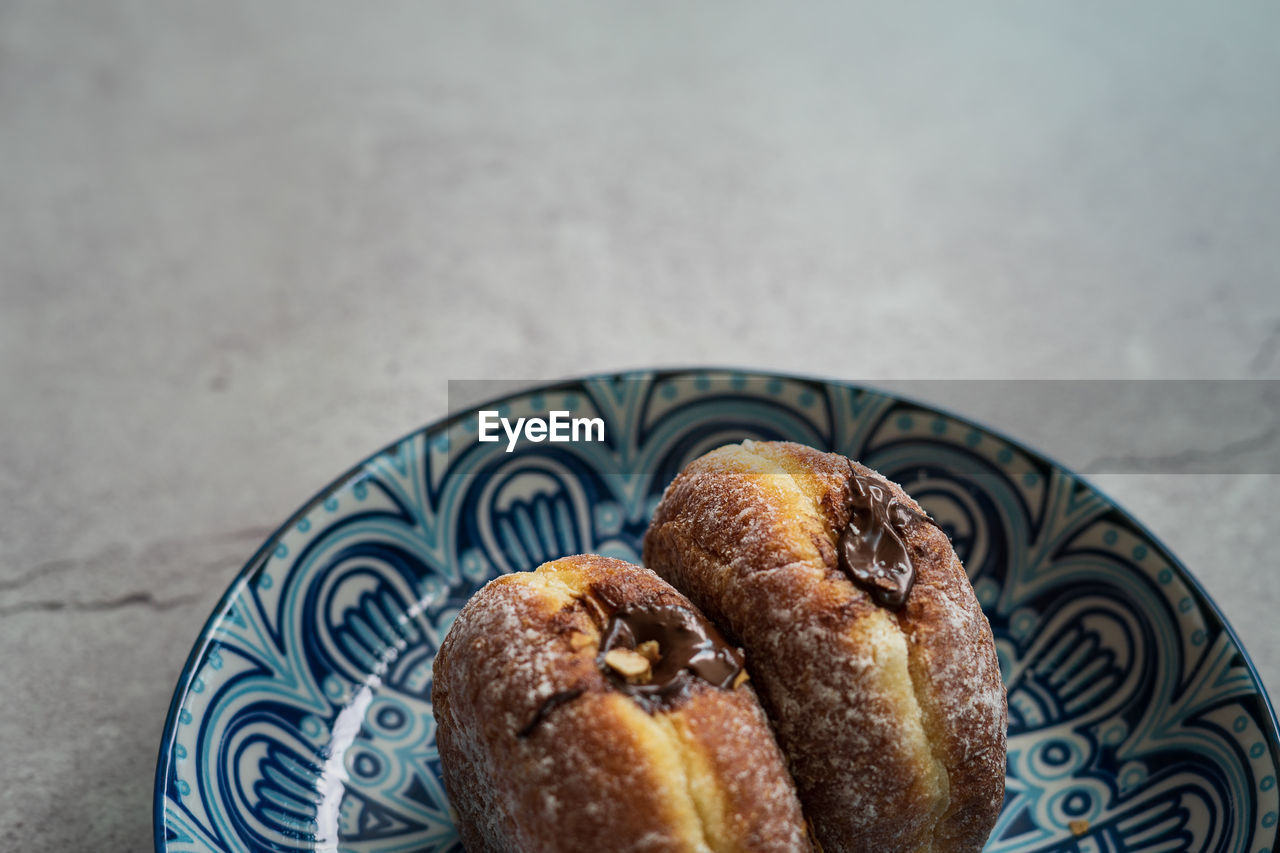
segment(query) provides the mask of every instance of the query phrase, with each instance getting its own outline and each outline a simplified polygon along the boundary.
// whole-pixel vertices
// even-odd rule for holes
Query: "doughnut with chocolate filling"
[[[644,562],[688,596],[731,641],[743,645],[748,669],[788,761],[805,811],[824,853],[847,851],[979,851],[999,814],[1004,790],[1007,708],[992,633],[963,568],[944,533],[901,488],[846,457],[791,443],[747,441],[715,450],[691,462],[667,488],[644,541]]]
[[[678,593],[648,569],[601,556],[577,556],[546,563],[535,571],[501,576],[475,594],[456,618],[435,658],[432,697],[437,726],[436,738],[447,793],[458,814],[460,835],[469,852],[691,851],[811,851],[793,783],[742,666],[742,656]]]

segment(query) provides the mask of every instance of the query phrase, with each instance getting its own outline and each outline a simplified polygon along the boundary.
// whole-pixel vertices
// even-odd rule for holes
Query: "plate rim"
[[[236,573],[203,622],[179,674],[166,715],[159,746],[153,784],[153,842],[156,853],[168,853],[165,832],[166,781],[177,732],[175,723],[191,687],[193,677],[229,604],[241,593],[265,555],[273,550],[284,533],[378,457],[418,435],[449,426],[482,407],[494,406],[515,396],[548,392],[592,380],[627,377],[658,379],[685,374],[716,373],[798,381],[870,392],[950,418],[987,434],[1066,473],[1095,492],[1140,533],[1169,557],[1170,567],[1204,603],[1235,646],[1255,684],[1270,726],[1269,737],[1272,749],[1280,752],[1280,718],[1265,684],[1248,651],[1218,603],[1176,553],[1135,516],[1089,479],[1051,456],[973,418],[901,393],[884,390],[869,382],[828,377],[810,373],[706,364],[639,367],[585,373],[553,380],[534,380],[527,386],[505,392],[426,422],[373,451],[329,480],[270,532]]]

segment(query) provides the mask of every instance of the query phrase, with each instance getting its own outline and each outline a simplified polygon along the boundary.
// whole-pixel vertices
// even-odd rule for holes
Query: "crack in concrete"
[[[1271,330],[1264,338],[1249,363],[1248,369],[1252,373],[1260,373],[1271,364],[1280,348],[1280,321],[1276,321]]]
[[[106,612],[118,610],[128,607],[139,606],[159,612],[194,603],[206,598],[203,594],[186,594],[167,599],[157,599],[151,592],[137,592],[127,594],[115,599],[87,601],[37,600],[0,607],[0,617],[33,612],[66,612],[83,613]]]
[[[134,546],[118,542],[106,544],[93,553],[83,558],[50,560],[36,565],[10,578],[0,578],[0,592],[15,591],[44,577],[98,565],[132,559],[141,564],[146,564],[156,560],[174,559],[180,556],[178,552],[199,544],[237,543],[245,541],[263,542],[274,528],[252,527],[219,533],[192,537],[188,539],[160,539]]]
[[[1220,447],[1207,449],[1192,449],[1166,454],[1155,454],[1148,456],[1133,454],[1111,456],[1103,455],[1082,466],[1079,470],[1086,474],[1109,473],[1235,473],[1228,470],[1218,472],[1202,470],[1203,465],[1221,465],[1249,452],[1265,448],[1280,435],[1280,424],[1273,424],[1261,433],[1226,443]],[[1238,473],[1280,473],[1280,466],[1275,470],[1262,470]]]
[[[103,569],[119,574],[130,565],[135,567],[166,562],[182,561],[186,568],[184,574],[201,574],[210,569],[224,569],[238,564],[248,557],[247,552],[235,560],[229,556],[217,559],[189,560],[192,550],[210,550],[207,546],[225,543],[238,545],[247,541],[260,542],[270,534],[271,528],[254,527],[182,539],[163,539],[132,546],[121,543],[109,543],[85,558],[53,560],[36,565],[10,578],[0,579],[0,593],[16,593],[50,576],[79,572],[93,573]],[[73,577],[55,585],[55,589],[30,594],[43,595],[47,597],[0,604],[0,618],[27,613],[103,613],[130,607],[140,607],[159,612],[203,601],[213,602],[208,592],[180,594],[169,598],[157,598],[153,592],[132,592],[113,598],[78,600],[57,597],[57,585],[72,590]]]
[[[80,565],[79,561],[64,559],[60,559],[42,563],[12,578],[0,579],[0,592],[17,590],[42,577],[60,573],[73,569]]]

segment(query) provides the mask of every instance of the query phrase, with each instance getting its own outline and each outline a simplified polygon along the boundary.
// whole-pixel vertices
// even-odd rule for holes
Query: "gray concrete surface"
[[[915,378],[1277,378],[1280,374],[1280,65],[1273,3],[848,4],[600,3],[557,4],[59,2],[0,2],[0,683],[0,837],[6,850],[149,850],[153,763],[170,694],[192,641],[219,595],[265,534],[333,475],[379,445],[445,412],[447,378],[553,378],[627,366],[704,363],[750,366],[872,381]],[[1280,514],[1280,482],[1274,474],[1176,473],[1098,474],[1094,480],[1165,540],[1215,595],[1272,687],[1280,685],[1280,584],[1270,532]]]

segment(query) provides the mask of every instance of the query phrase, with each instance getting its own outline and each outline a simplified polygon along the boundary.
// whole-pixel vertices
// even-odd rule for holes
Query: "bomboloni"
[[[808,820],[823,851],[980,851],[998,816],[1004,793],[1007,709],[992,633],[962,566],[943,531],[900,487],[845,457],[788,442],[745,442],[715,450],[691,462],[667,488],[644,541],[644,562],[692,600],[732,643],[744,647],[747,667],[787,759]]]
[[[743,666],[742,655],[676,590],[649,570],[616,559],[587,555],[552,561],[531,572],[506,575],[491,581],[465,605],[445,638],[434,663],[432,698],[437,725],[437,742],[446,790],[457,812],[460,836],[469,853],[634,851],[638,853],[755,851],[775,853],[812,850],[795,788]]]

